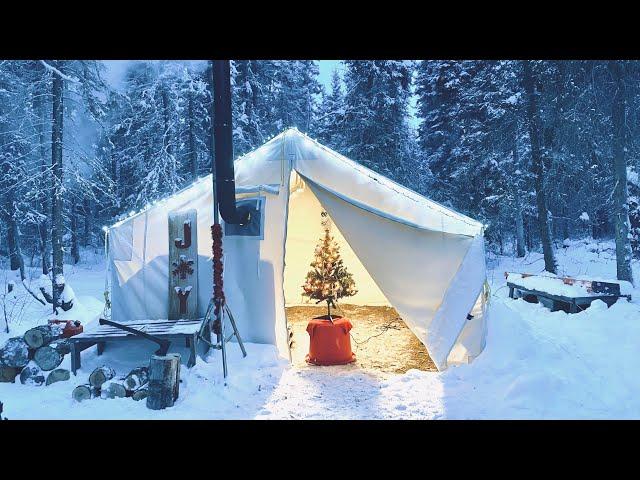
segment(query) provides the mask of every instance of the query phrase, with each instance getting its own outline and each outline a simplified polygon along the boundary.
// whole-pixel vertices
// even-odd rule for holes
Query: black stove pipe
[[[213,134],[214,138],[215,166],[214,177],[217,201],[220,214],[226,223],[243,225],[249,222],[250,210],[246,208],[237,208],[235,196],[235,182],[233,156],[232,121],[230,74],[230,60],[214,60],[212,65],[214,110]]]

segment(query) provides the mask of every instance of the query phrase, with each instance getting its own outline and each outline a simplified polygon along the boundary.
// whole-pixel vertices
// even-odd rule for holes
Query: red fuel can
[[[83,332],[83,327],[80,321],[74,320],[60,320],[52,319],[47,323],[51,324],[55,324],[64,325],[62,335],[63,338],[68,338]]]
[[[310,343],[309,352],[306,358],[306,362],[318,365],[337,365],[350,363],[355,361],[355,355],[352,353],[350,339],[350,332],[352,325],[349,320],[343,317],[333,317],[331,321],[322,317],[311,319],[307,327],[307,331],[310,337]]]

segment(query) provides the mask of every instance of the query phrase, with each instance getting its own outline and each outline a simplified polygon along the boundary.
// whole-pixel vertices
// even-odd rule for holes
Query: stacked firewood
[[[70,353],[71,347],[68,339],[62,338],[62,327],[53,323],[52,325],[41,325],[27,331],[23,337],[12,337],[0,349],[0,382],[9,382],[14,383],[19,374],[21,384],[42,385],[50,385],[57,382],[69,380],[70,374],[68,369],[58,368],[66,355]]]
[[[72,393],[72,397],[78,402],[93,398],[101,398],[105,399],[130,397],[137,401],[147,398],[148,393],[147,385],[149,380],[148,367],[139,367],[134,369],[122,378],[116,379],[116,373],[113,368],[106,366],[102,366],[95,369],[89,376],[88,383],[76,387]]]

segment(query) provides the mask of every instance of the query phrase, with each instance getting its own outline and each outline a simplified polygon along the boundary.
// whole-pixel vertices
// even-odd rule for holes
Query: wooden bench
[[[564,304],[568,305],[569,313],[576,313],[589,307],[594,300],[601,300],[605,302],[609,308],[612,305],[620,298],[626,298],[630,301],[631,295],[609,294],[597,294],[586,296],[581,296],[571,297],[553,294],[523,287],[515,283],[507,282],[509,289],[509,297],[514,299],[515,291],[519,292],[521,296],[525,297],[528,295],[534,296],[539,301],[540,297],[552,301],[552,311],[556,311],[562,309],[560,304]]]
[[[179,320],[141,320],[129,322],[124,325],[128,326],[153,336],[173,341],[185,341],[185,346],[190,349],[190,355],[187,365],[190,369],[196,363],[196,355],[197,336],[203,319],[181,319]],[[106,342],[137,340],[141,340],[140,336],[109,325],[98,325],[96,321],[96,326],[90,327],[82,333],[69,338],[71,346],[71,368],[74,375],[81,366],[80,352],[97,344],[97,354],[102,355]]]

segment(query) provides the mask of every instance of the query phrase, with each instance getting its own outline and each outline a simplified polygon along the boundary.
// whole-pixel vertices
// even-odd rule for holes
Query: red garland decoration
[[[215,307],[214,312],[217,321],[214,321],[213,328],[214,333],[219,334],[220,332],[220,324],[217,320],[220,309],[225,304],[225,298],[223,290],[223,264],[222,260],[223,256],[222,242],[223,238],[223,233],[222,226],[218,224],[211,227],[211,234],[213,242],[212,250],[213,256],[213,295]]]

